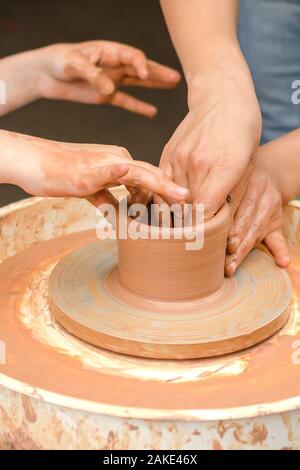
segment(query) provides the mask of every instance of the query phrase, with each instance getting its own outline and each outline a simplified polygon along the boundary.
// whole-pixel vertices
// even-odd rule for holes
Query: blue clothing
[[[295,129],[300,127],[300,104],[293,104],[292,95],[296,90],[292,88],[292,83],[298,79],[298,88],[300,92],[300,0],[240,0],[239,38],[242,50],[251,71],[262,112],[263,124],[262,143],[267,142]],[[300,97],[299,91],[296,96]]]

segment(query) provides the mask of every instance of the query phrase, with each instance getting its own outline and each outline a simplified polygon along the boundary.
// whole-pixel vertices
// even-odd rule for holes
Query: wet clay
[[[60,261],[51,274],[49,281],[49,299],[51,311],[58,322],[72,334],[96,346],[120,353],[137,356],[160,359],[185,359],[218,356],[252,346],[270,336],[280,329],[287,320],[291,288],[287,274],[278,269],[267,255],[254,251],[233,279],[224,279],[224,262],[230,213],[227,203],[215,217],[205,223],[204,246],[197,250],[186,250],[187,238],[177,239],[173,228],[171,239],[163,239],[162,234],[163,229],[159,229],[159,239],[118,239],[118,257],[115,256],[115,247],[104,241],[98,241],[76,251]],[[143,226],[149,231],[156,230],[151,226]],[[141,223],[135,222],[140,229]]]
[[[116,268],[118,281],[124,289],[141,296],[141,303],[150,299],[166,301],[179,302],[191,299],[203,298],[215,293],[222,287],[224,280],[224,265],[227,237],[230,219],[230,211],[226,203],[215,217],[205,222],[204,229],[203,247],[193,251],[188,235],[176,240],[176,229],[171,229],[171,239],[163,239],[163,228],[147,226],[148,239],[133,239],[129,237],[125,239],[118,239],[118,264]],[[195,227],[195,237],[200,238],[201,227]],[[158,239],[153,239],[153,232],[158,231]],[[136,222],[138,232],[140,225]],[[126,302],[126,296],[122,299]]]

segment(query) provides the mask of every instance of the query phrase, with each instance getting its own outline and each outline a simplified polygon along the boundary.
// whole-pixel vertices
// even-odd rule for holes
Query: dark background
[[[180,65],[170,40],[158,0],[63,0],[59,1],[47,0],[1,0],[0,13],[0,57],[58,42],[77,42],[96,39],[113,40],[130,44],[140,48],[151,58],[179,69]],[[186,113],[186,88],[183,81],[176,90],[158,91],[134,89],[133,93],[150,101],[159,107],[159,114],[152,120],[129,113],[120,109],[107,106],[97,106],[42,100],[33,103],[2,118],[0,128],[60,141],[114,144],[126,147],[134,158],[158,164],[163,147],[179,123]],[[7,185],[0,185],[0,206],[26,196],[24,192],[18,188]]]

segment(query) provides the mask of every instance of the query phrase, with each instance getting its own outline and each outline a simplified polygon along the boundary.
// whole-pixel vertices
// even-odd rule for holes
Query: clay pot
[[[187,250],[185,244],[192,241],[186,238],[176,239],[176,228],[171,230],[171,239],[162,239],[162,228],[147,226],[148,231],[159,231],[159,239],[133,239],[129,237],[118,241],[118,252],[119,256],[118,275],[120,285],[133,293],[150,298],[162,300],[170,302],[210,296],[221,288],[224,280],[224,264],[226,248],[226,241],[229,229],[230,213],[229,206],[225,203],[218,213],[204,224],[204,247],[197,250]],[[203,230],[202,226],[195,230]],[[139,222],[135,221],[138,229]]]

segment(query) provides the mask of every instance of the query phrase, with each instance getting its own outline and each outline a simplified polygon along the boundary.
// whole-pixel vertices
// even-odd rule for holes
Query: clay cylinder
[[[224,266],[226,247],[226,241],[228,233],[230,217],[229,207],[226,203],[215,216],[204,224],[204,246],[199,250],[186,250],[186,243],[190,241],[185,238],[177,240],[174,236],[174,228],[170,239],[138,239],[134,240],[129,237],[118,241],[119,262],[118,269],[118,276],[120,284],[136,294],[150,298],[171,301],[185,300],[209,296],[220,289],[224,280]],[[154,227],[148,227],[150,231]]]

